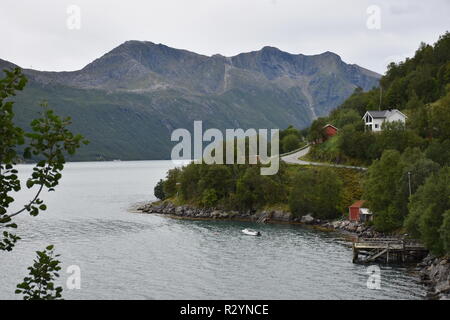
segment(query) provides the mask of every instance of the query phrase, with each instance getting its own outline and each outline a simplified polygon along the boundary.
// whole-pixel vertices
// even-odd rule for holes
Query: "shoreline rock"
[[[442,300],[450,300],[450,261],[448,257],[436,257],[430,254],[422,260],[422,262],[418,263],[417,266],[419,270],[420,279],[423,284],[427,286],[428,290],[427,297],[431,299]]]
[[[137,211],[140,211],[144,213],[168,215],[182,218],[224,220],[244,220],[248,221],[270,223],[274,222],[281,223],[296,223],[315,224],[320,223],[320,220],[315,219],[309,215],[306,222],[304,217],[299,218],[295,217],[289,212],[279,210],[247,211],[243,212],[222,210],[217,208],[201,208],[188,205],[177,206],[169,202],[158,203],[160,202],[152,202],[137,207]]]
[[[322,224],[322,227],[331,229],[343,232],[350,233],[355,236],[367,238],[383,238],[388,236],[376,231],[371,227],[364,224],[356,221],[342,220],[335,220],[333,221],[329,221]]]

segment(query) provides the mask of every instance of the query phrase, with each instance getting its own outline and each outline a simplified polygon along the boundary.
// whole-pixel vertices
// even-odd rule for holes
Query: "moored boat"
[[[243,229],[242,232],[247,235],[256,236],[261,236],[261,233],[258,231],[250,229]]]

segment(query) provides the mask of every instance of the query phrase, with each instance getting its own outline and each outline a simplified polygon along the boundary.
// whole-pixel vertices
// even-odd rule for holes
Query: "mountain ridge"
[[[380,75],[356,65],[343,62],[340,56],[329,51],[316,55],[291,54],[274,47],[266,46],[260,50],[241,53],[230,57],[219,55],[208,56],[147,41],[130,40],[125,42],[78,70],[60,72],[23,69],[30,81],[28,87],[18,97],[17,105],[27,111],[17,119],[25,125],[34,107],[30,106],[37,100],[48,100],[51,107],[74,119],[74,129],[86,135],[89,140],[94,141],[95,147],[88,147],[88,154],[81,153],[82,159],[144,159],[167,158],[170,150],[170,131],[176,128],[183,127],[191,128],[193,120],[202,120],[209,126],[221,129],[238,127],[247,128],[283,128],[290,124],[303,128],[317,117],[327,114],[341,103],[358,87],[368,90],[377,85]],[[133,132],[123,124],[135,129],[138,125],[160,138],[155,142],[145,140],[145,130]],[[15,64],[0,59],[0,68],[11,67]],[[111,133],[111,138],[116,137],[113,144],[102,131]],[[129,120],[123,110],[137,116]],[[152,151],[142,151],[142,146]],[[86,122],[92,126],[82,124],[81,120]],[[108,119],[114,113],[114,119]],[[148,117],[153,120],[145,122]],[[161,146],[166,141],[166,147]]]

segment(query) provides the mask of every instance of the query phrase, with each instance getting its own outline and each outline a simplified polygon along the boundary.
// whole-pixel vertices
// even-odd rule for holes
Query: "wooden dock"
[[[353,263],[361,262],[366,263],[378,261],[382,261],[387,263],[394,262],[403,262],[414,261],[424,257],[428,251],[423,245],[416,240],[391,238],[359,238],[352,244],[353,252]],[[359,259],[361,256],[366,256],[362,259]]]

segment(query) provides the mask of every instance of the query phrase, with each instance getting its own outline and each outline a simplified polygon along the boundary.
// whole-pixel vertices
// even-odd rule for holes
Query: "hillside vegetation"
[[[380,89],[374,89],[365,93],[360,88],[328,117],[316,119],[308,130],[308,139],[313,141],[323,138],[323,125],[331,123],[340,129],[337,135],[321,144],[313,146],[310,156],[317,160],[337,162],[350,162],[369,165],[366,173],[350,169],[281,165],[279,172],[272,176],[261,176],[257,165],[202,165],[192,164],[169,172],[166,179],[159,182],[154,193],[161,199],[170,198],[176,202],[234,210],[255,210],[267,207],[286,207],[297,217],[312,213],[316,218],[331,219],[347,214],[347,208],[354,200],[367,199],[367,204],[374,214],[373,226],[378,230],[385,232],[406,232],[411,236],[421,239],[430,250],[437,254],[450,253],[450,64],[450,33],[445,33],[434,46],[422,44],[414,57],[398,64],[390,64],[387,73],[380,81],[385,92],[382,105],[399,109],[408,115],[407,124],[391,123],[384,126],[381,133],[364,132],[362,117],[366,110],[377,110],[379,105]],[[282,143],[291,149],[302,137],[293,127],[284,131]]]
[[[313,214],[316,218],[329,219],[340,217],[350,204],[361,197],[362,191],[361,181],[363,173],[354,170],[335,168],[291,166],[282,162],[277,174],[269,176],[260,175],[260,165],[222,165],[190,164],[184,167],[170,170],[165,180],[161,180],[155,188],[155,195],[162,200],[169,199],[176,203],[190,204],[201,207],[253,212],[267,208],[284,208],[291,211],[295,216],[300,217],[307,214]]]
[[[370,166],[364,182],[364,197],[368,202],[368,206],[374,213],[374,225],[378,230],[387,232],[404,231],[415,237],[421,238],[434,253],[450,252],[450,65],[450,35],[447,31],[434,45],[421,44],[413,57],[397,64],[391,63],[386,74],[379,80],[384,94],[380,102],[380,87],[363,93],[359,88],[341,105],[327,117],[316,119],[310,128],[308,136],[312,141],[323,136],[321,129],[325,123],[331,123],[340,129],[338,134],[322,144],[313,146],[309,157],[315,160],[341,163],[362,164]],[[383,131],[376,133],[365,131],[362,117],[367,110],[394,108],[401,110],[408,117],[405,125],[400,122],[386,123],[382,126]]]

